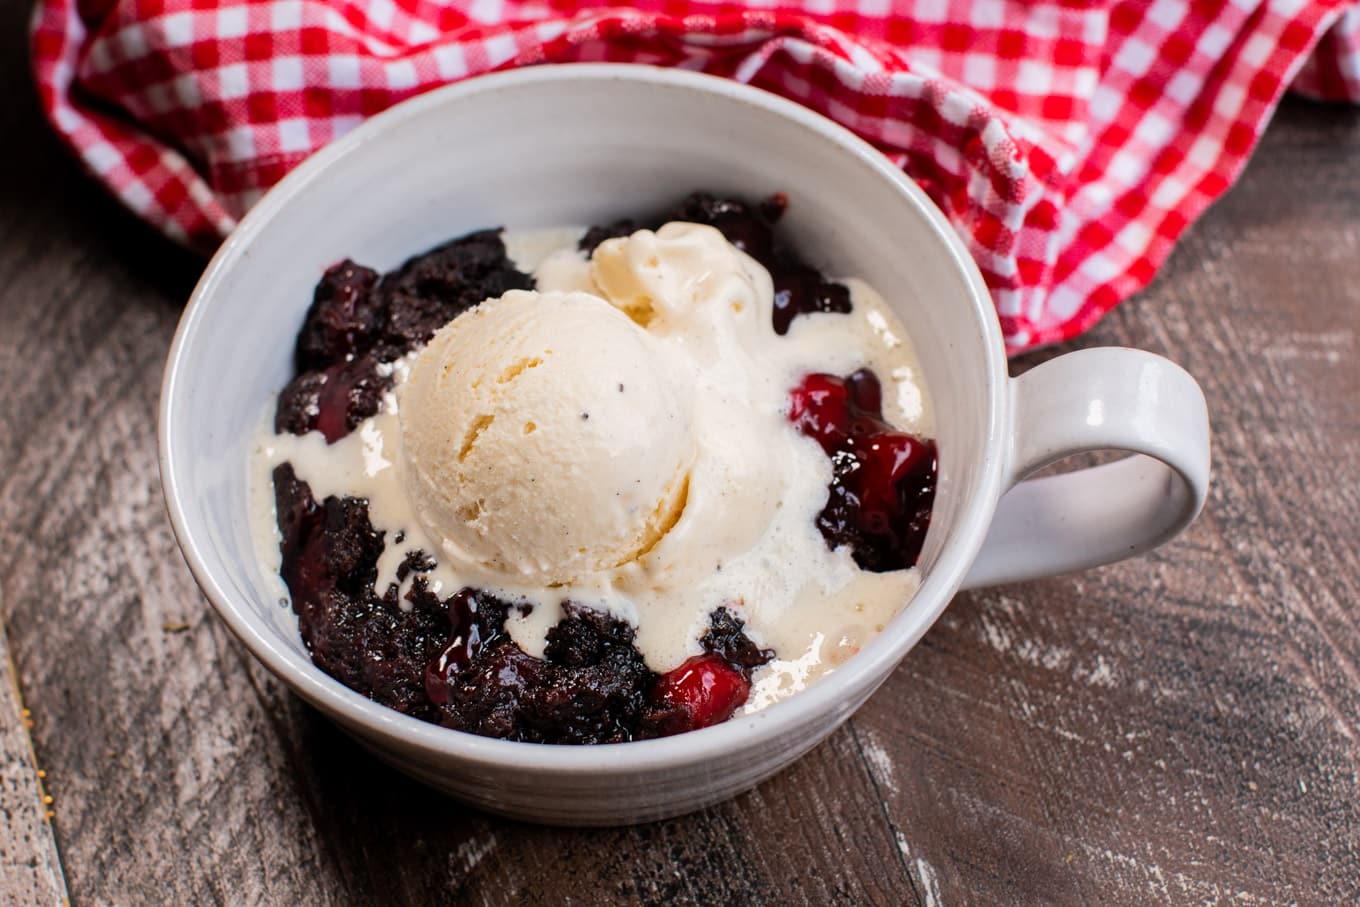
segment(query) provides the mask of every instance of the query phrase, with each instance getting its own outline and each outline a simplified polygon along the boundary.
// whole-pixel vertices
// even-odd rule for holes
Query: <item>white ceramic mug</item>
[[[958,589],[1079,569],[1137,554],[1168,539],[1191,522],[1205,500],[1209,469],[1208,419],[1201,390],[1182,369],[1152,354],[1123,349],[1094,349],[1063,356],[1011,380],[988,290],[952,228],[921,190],[868,145],[830,121],[770,94],[711,77],[637,66],[536,67],[477,79],[420,96],[372,119],[304,163],[260,201],[209,264],[183,317],[166,369],[161,410],[161,469],[171,520],[193,574],[224,621],[260,661],[382,759],[469,803],[514,817],[560,824],[617,824],[677,815],[730,797],[783,768],[830,733],[871,694],[940,614]],[[661,209],[696,188],[757,198],[782,190],[792,200],[781,229],[806,256],[832,274],[857,275],[882,291],[913,335],[936,414],[940,480],[917,594],[875,640],[829,677],[787,701],[711,728],[658,740],[594,747],[547,746],[481,738],[423,723],[369,701],[312,666],[289,609],[274,599],[252,548],[247,516],[247,463],[252,432],[290,374],[293,339],[322,270],[346,255],[383,270],[455,234],[492,225],[520,227],[594,222]],[[1065,455],[1111,447],[1138,454],[1118,463],[1022,483],[1023,476]]]

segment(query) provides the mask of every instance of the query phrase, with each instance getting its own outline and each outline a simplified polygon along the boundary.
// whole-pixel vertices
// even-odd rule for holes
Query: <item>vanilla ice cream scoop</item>
[[[404,480],[421,522],[446,557],[462,567],[513,581],[561,584],[638,559],[654,547],[683,511],[694,452],[687,399],[673,387],[650,336],[618,309],[592,294],[512,291],[464,313],[440,330],[415,360],[399,398]]]

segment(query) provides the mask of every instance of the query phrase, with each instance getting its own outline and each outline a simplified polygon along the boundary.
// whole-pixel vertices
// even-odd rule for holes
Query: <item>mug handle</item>
[[[1207,497],[1210,468],[1209,418],[1202,389],[1185,370],[1158,355],[1126,348],[1096,348],[1065,354],[1008,381],[1012,418],[1004,492],[980,552],[961,587],[965,589],[1038,578],[1080,570],[1135,556],[1168,541],[1195,520]],[[1135,454],[1114,463],[1021,482],[1025,477],[1069,455],[1101,449],[1123,450]]]

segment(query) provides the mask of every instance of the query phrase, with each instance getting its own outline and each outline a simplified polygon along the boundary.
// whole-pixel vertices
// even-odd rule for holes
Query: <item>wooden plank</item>
[[[164,245],[81,179],[40,127],[30,94],[20,90],[0,118],[20,160],[0,175],[0,379],[0,610],[56,803],[60,863],[28,825],[35,781],[19,723],[6,721],[0,734],[0,886],[17,903],[59,896],[62,865],[76,903],[419,904],[441,899],[480,904],[945,904],[1352,903],[1360,899],[1359,778],[1360,634],[1357,630],[1360,431],[1355,317],[1359,276],[1360,118],[1354,111],[1289,104],[1241,186],[1189,236],[1155,286],[1079,344],[1120,343],[1166,352],[1204,380],[1215,418],[1218,475],[1209,511],[1187,537],[1149,558],[1090,574],[963,596],[845,731],[761,789],[699,815],[632,829],[561,831],[507,822],[468,811],[385,769],[294,698],[246,655],[208,612],[177,554],[162,510],[155,466],[154,414],[161,360],[199,262]],[[24,4],[0,4],[0,73],[21,82]]]
[[[1360,302],[1360,182],[1354,165],[1360,150],[1360,118],[1355,112],[1289,104],[1240,186],[1192,232],[1153,287],[1072,347],[1119,344],[1152,349],[1185,364],[1205,385],[1215,426],[1215,484],[1207,512],[1185,537],[1149,557],[1077,576],[962,596],[855,723],[883,752],[880,769],[892,821],[906,832],[917,874],[933,878],[938,903],[1179,904],[1340,904],[1360,901],[1360,810],[1357,799],[1360,634],[1355,607],[1360,596],[1360,421],[1356,414],[1360,359],[1354,327]],[[1054,354],[1031,356],[1020,369]]]
[[[640,827],[566,831],[500,820],[459,807],[388,769],[347,741],[330,723],[284,696],[276,707],[289,718],[278,725],[296,759],[293,769],[306,788],[305,802],[315,828],[325,829],[325,843],[339,867],[363,867],[328,880],[342,886],[347,904],[427,904],[452,895],[468,903],[492,905],[623,904],[915,904],[892,837],[881,835],[876,803],[862,792],[864,773],[850,734],[840,734],[790,771],[752,793],[703,814]],[[253,663],[250,670],[267,699],[280,695],[276,685]]]
[[[0,628],[0,705],[0,890],[10,902],[37,905],[59,905],[67,903],[66,888],[49,819],[51,809],[43,783],[46,773],[39,770],[35,762],[28,734],[29,711],[25,708],[11,668],[6,633]]]

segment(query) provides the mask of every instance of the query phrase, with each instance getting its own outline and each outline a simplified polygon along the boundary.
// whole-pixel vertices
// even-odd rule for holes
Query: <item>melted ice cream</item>
[[[417,548],[436,557],[437,565],[427,578],[440,596],[470,585],[535,607],[512,612],[505,629],[527,653],[541,658],[547,631],[561,618],[564,599],[608,612],[637,626],[637,646],[651,669],[663,673],[697,653],[712,610],[724,605],[746,621],[746,634],[777,657],[754,673],[748,712],[797,692],[853,655],[893,617],[920,585],[917,569],[872,574],[858,568],[847,547],[829,551],[815,520],[826,501],[832,466],[817,442],[798,433],[786,418],[788,393],[807,372],[847,373],[868,366],[884,385],[884,417],[898,429],[923,437],[932,434],[930,405],[907,334],[877,293],[861,281],[848,278],[854,312],[801,315],[782,338],[771,329],[773,288],[767,271],[708,227],[676,223],[602,244],[591,259],[576,250],[580,228],[506,233],[506,250],[519,268],[534,275],[539,293],[591,293],[628,315],[667,390],[682,396],[691,447],[662,461],[666,470],[684,462],[689,487],[677,519],[638,556],[548,581],[527,548],[517,562],[466,556],[465,528],[420,515],[419,487],[405,453],[400,410],[419,351],[392,365],[394,384],[379,412],[332,446],[317,431],[301,437],[263,430],[252,465],[253,526],[261,559],[277,576],[280,546],[272,499],[272,469],[288,461],[319,502],[329,495],[366,498],[371,522],[388,543],[378,566],[377,592],[396,582],[396,567]],[[541,502],[562,517],[629,538],[628,507],[611,516],[591,509],[614,467],[640,468],[635,450],[615,463],[594,432],[586,469],[576,460],[504,457],[509,473],[491,471],[475,481],[525,488],[529,473],[570,467],[574,473],[547,476],[553,495]],[[461,317],[477,318],[495,311],[495,300]],[[582,399],[562,381],[574,413]],[[577,370],[611,369],[607,359]],[[495,537],[476,538],[495,548]],[[506,506],[522,506],[522,494]]]

